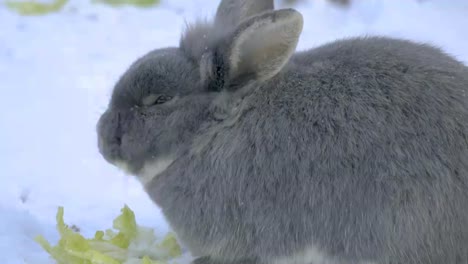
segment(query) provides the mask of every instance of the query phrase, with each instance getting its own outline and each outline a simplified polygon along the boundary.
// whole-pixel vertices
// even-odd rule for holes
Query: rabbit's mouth
[[[130,164],[124,161],[120,160],[112,162],[111,163],[111,164],[123,171],[125,173],[129,175],[133,175],[135,174],[134,169],[131,168]]]

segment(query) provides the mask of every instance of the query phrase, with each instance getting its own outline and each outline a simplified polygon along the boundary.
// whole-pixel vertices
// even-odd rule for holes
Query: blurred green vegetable
[[[121,215],[116,218],[113,222],[113,228],[117,230],[96,231],[94,238],[87,239],[67,226],[63,220],[64,212],[63,207],[59,207],[56,217],[57,225],[57,229],[61,237],[56,246],[51,246],[49,242],[42,236],[38,236],[36,240],[51,256],[59,264],[149,264],[165,264],[170,260],[181,255],[181,249],[173,234],[168,234],[162,241],[158,242],[153,229],[141,226],[136,223],[134,213],[129,207],[125,206],[121,211]]]
[[[130,5],[142,7],[150,7],[155,5],[159,3],[159,0],[93,0],[93,2],[108,4],[108,5],[115,6]]]
[[[55,0],[50,3],[44,3],[33,1],[15,1],[7,0],[5,3],[6,7],[22,15],[42,15],[50,13],[59,11],[67,4],[68,0]]]

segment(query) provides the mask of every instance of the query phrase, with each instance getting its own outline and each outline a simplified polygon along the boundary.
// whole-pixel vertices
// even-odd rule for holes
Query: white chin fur
[[[138,180],[144,185],[148,184],[152,179],[156,177],[164,171],[171,165],[174,160],[169,158],[160,158],[146,163],[138,174]]]
[[[299,253],[295,255],[276,259],[270,262],[276,264],[309,264],[311,263],[316,264],[338,264],[342,262],[333,257],[330,256],[324,252],[315,247],[310,247],[303,252]],[[362,261],[358,264],[377,264],[375,263],[366,261]]]
[[[156,177],[169,167],[172,163],[174,159],[166,158],[159,158],[161,159],[156,159],[150,162],[145,163],[145,164],[138,174],[137,178],[143,186],[144,185],[148,184],[152,179]],[[117,161],[113,164],[127,174],[132,175],[132,174],[127,163],[123,161]]]

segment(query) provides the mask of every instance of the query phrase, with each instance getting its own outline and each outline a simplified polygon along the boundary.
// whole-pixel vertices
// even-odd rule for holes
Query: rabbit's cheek
[[[144,130],[130,130],[127,134],[123,134],[122,138],[121,149],[121,155],[123,159],[132,164],[139,165],[137,166],[142,167],[147,158],[151,158],[152,154],[150,153],[150,149],[152,140],[148,134],[144,133]]]

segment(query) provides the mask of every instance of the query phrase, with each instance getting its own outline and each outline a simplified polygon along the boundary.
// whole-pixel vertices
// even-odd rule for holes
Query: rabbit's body
[[[357,264],[359,260],[380,262],[388,258],[396,263],[423,263],[426,258],[446,260],[450,258],[468,251],[468,177],[467,127],[468,116],[466,68],[433,48],[390,39],[370,38],[343,41],[297,55],[281,73],[251,94],[223,121],[209,126],[192,144],[191,148],[148,186],[149,192],[163,209],[169,221],[184,241],[198,254],[234,258],[239,255],[274,259],[309,252],[310,258],[341,258]]]
[[[292,55],[303,22],[294,10],[272,11],[253,16],[237,10],[237,2],[250,7],[242,10],[270,10],[269,1],[225,1],[221,4],[218,15],[230,8],[239,11],[244,20],[233,32],[222,35],[227,39],[205,37],[193,42],[197,35],[209,32],[209,26],[192,29],[181,43],[181,50],[169,50],[153,53],[135,63],[117,85],[110,107],[99,123],[100,149],[106,159],[115,164],[123,164],[142,180],[149,195],[160,207],[180,239],[198,259],[195,263],[328,264],[374,263],[379,264],[468,264],[468,107],[466,93],[468,89],[468,68],[435,48],[406,41],[383,38],[358,38],[339,41]],[[264,44],[260,41],[277,29],[284,34]],[[175,99],[161,97],[157,100],[147,94],[168,94]],[[259,35],[248,35],[250,30],[259,30]]]

